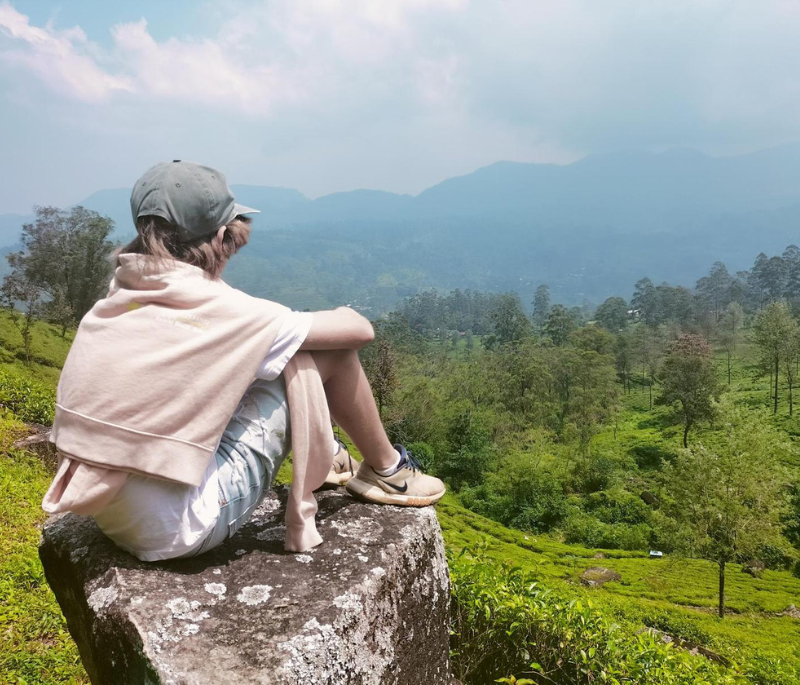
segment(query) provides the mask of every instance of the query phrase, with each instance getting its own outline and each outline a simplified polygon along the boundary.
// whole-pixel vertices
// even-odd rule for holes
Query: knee
[[[337,349],[335,350],[318,350],[311,352],[321,376],[322,376],[323,382],[343,371],[349,370],[356,366],[360,366],[360,361],[356,350],[348,349]]]

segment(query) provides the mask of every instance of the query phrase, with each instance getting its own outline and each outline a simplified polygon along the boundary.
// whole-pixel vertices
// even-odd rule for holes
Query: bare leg
[[[331,415],[351,439],[368,464],[376,469],[386,469],[392,467],[397,461],[398,455],[391,444],[383,428],[369,383],[356,352],[352,350],[326,350],[312,352],[323,382]]]

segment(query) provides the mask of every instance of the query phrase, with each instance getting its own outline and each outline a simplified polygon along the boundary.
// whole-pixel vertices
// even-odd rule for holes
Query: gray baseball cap
[[[178,237],[181,242],[187,242],[213,233],[239,215],[255,213],[260,211],[236,203],[233,194],[228,185],[224,174],[212,168],[191,162],[176,160],[155,165],[145,172],[134,185],[131,195],[131,207],[134,224],[142,216],[158,216],[177,226]]]

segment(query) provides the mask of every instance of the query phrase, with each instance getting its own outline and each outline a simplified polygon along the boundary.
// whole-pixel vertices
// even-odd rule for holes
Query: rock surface
[[[602,567],[590,567],[583,572],[580,577],[582,584],[591,587],[601,586],[608,582],[617,581],[621,580],[620,574],[610,569]]]
[[[448,658],[449,581],[441,534],[434,510],[370,505],[356,502],[340,490],[318,493],[318,528],[326,542],[306,554],[285,553],[283,547],[282,503],[287,493],[265,500],[254,518],[224,545],[196,559],[147,564],[118,549],[98,529],[91,518],[68,515],[51,519],[44,529],[40,553],[48,581],[55,592],[94,685],[135,683],[188,685],[236,683],[390,684],[451,683]]]

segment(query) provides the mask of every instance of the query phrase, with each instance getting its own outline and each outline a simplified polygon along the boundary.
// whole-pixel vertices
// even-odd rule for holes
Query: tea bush
[[[0,406],[6,408],[23,421],[47,425],[52,424],[54,411],[55,392],[50,388],[22,375],[9,370],[10,371],[0,371]]]
[[[499,564],[484,556],[480,547],[450,558],[452,590],[452,663],[455,676],[470,684],[496,682],[576,684],[604,683],[648,685],[712,685],[756,683],[763,685],[798,683],[800,671],[774,658],[753,660],[743,667],[738,666],[732,656],[729,668],[662,642],[647,632],[635,634],[608,612],[600,611],[589,601],[547,588],[521,568]],[[667,628],[666,616],[654,622]]]

